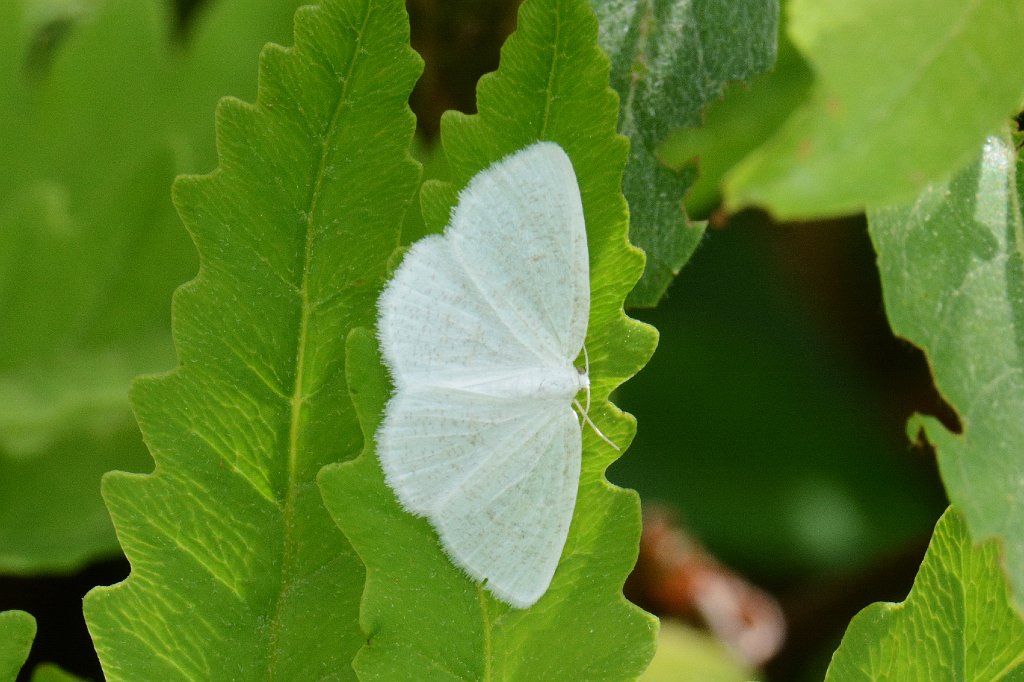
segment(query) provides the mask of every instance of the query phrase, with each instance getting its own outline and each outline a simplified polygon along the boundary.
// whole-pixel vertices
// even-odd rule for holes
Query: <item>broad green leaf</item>
[[[979,542],[996,535],[1005,542],[1007,572],[1019,603],[1024,604],[1024,421],[1024,376],[1022,372],[1024,305],[1024,221],[1021,213],[1019,164],[1009,137],[989,137],[979,158],[947,182],[929,185],[913,204],[869,213],[870,232],[877,252],[886,308],[894,332],[923,348],[929,360],[937,388],[959,415],[962,433],[950,433],[936,418],[920,417],[911,422],[911,430],[922,429],[937,451],[941,473],[951,501],[962,512],[973,535]]]
[[[408,46],[408,23],[402,0],[330,0],[295,14],[295,48],[266,47],[260,58],[259,95],[255,106],[226,98],[217,110],[220,167],[211,175],[181,178],[175,185],[175,203],[200,252],[199,277],[176,292],[174,335],[180,366],[169,374],[137,380],[132,402],[157,468],[151,475],[116,473],[104,477],[104,495],[133,572],[124,583],[91,591],[85,601],[86,618],[107,680],[352,679],[350,660],[364,640],[356,625],[364,570],[324,509],[313,478],[323,465],[353,456],[361,441],[344,380],[344,338],[352,326],[372,324],[375,295],[417,182],[418,167],[407,154],[415,123],[406,103],[421,63]]]
[[[0,682],[14,682],[27,658],[36,633],[36,622],[32,616],[22,611],[2,611],[0,615]]]
[[[171,22],[164,0],[6,0],[0,4],[0,117],[5,143],[0,149],[0,362],[0,394],[18,398],[0,402],[0,571],[70,570],[92,557],[117,551],[117,541],[99,493],[99,476],[113,468],[142,471],[149,461],[128,407],[129,378],[173,366],[167,300],[173,288],[196,272],[195,252],[174,213],[168,188],[176,172],[211,166],[214,95],[254,88],[256,47],[280,25],[290,30],[290,10],[299,0],[271,3],[259,8],[241,0],[211,0],[187,46],[170,44]]]
[[[350,334],[346,371],[367,447],[356,461],[327,468],[319,478],[325,502],[368,568],[360,620],[370,639],[353,663],[362,680],[507,680],[550,679],[621,680],[639,676],[653,653],[656,620],[625,601],[620,588],[636,557],[640,523],[637,495],[609,485],[603,472],[618,454],[586,429],[579,495],[567,543],[549,591],[532,607],[523,611],[503,604],[449,561],[427,521],[404,512],[385,483],[372,443],[389,390],[371,330]],[[521,6],[517,29],[504,46],[499,70],[481,79],[478,89],[479,115],[468,117],[451,111],[442,119],[442,140],[453,182],[425,184],[422,191],[423,214],[430,232],[442,229],[459,189],[481,169],[538,139],[558,142],[571,157],[581,188],[590,249],[592,306],[587,340],[594,400],[590,413],[605,435],[625,447],[634,434],[634,421],[606,401],[611,390],[637,371],[652,354],[657,339],[653,329],[623,316],[622,301],[642,271],[643,256],[628,244],[626,204],[620,190],[627,143],[615,130],[616,99],[607,85],[607,62],[597,46],[597,23],[585,0],[528,0]]]
[[[691,216],[701,218],[708,216],[721,200],[721,184],[726,173],[754,149],[771,137],[794,109],[804,101],[813,79],[810,69],[783,33],[779,38],[778,57],[771,71],[756,78],[750,84],[738,83],[729,87],[723,100],[711,103],[705,111],[703,123],[699,128],[684,128],[671,133],[659,149],[659,157],[666,166],[681,171],[688,166],[696,165],[698,176],[685,195],[685,207]]]
[[[751,154],[726,180],[726,198],[733,208],[754,203],[765,207],[779,218],[788,219],[842,214],[908,200],[930,181],[940,180],[970,160],[980,142],[1019,108],[1024,100],[1024,72],[1019,67],[1019,38],[1024,32],[1024,3],[1001,0],[905,0],[792,0],[789,16],[789,35],[815,71],[816,81],[805,105],[796,111],[775,137]]]
[[[101,475],[112,468],[142,469],[148,460],[127,404],[127,386],[134,375],[167,364],[172,355],[169,340],[156,330],[145,329],[148,312],[127,302],[118,314],[107,305],[121,287],[143,288],[124,268],[107,260],[111,251],[119,257],[130,255],[132,247],[118,244],[95,248],[100,238],[69,213],[68,196],[58,185],[24,190],[8,207],[15,212],[0,216],[0,299],[4,303],[0,331],[4,352],[0,360],[0,489],[0,567],[7,572],[72,569],[87,559],[116,550],[110,520],[97,491]],[[144,231],[151,212],[142,204],[134,214],[126,204],[121,222],[127,229]],[[99,339],[104,318],[124,324],[122,339]],[[150,185],[170,175],[168,164],[156,164],[144,179]],[[153,195],[133,181],[144,201]],[[140,266],[153,264],[153,257],[139,256]],[[139,241],[158,246],[140,234]],[[96,275],[105,271],[107,282]]]
[[[703,224],[689,224],[682,203],[683,195],[695,179],[692,168],[679,172],[660,164],[655,151],[673,129],[699,127],[704,107],[721,96],[728,81],[744,81],[770,67],[775,59],[779,9],[778,0],[591,0],[600,22],[599,42],[611,59],[611,85],[620,94],[620,131],[631,139],[630,154],[622,185],[630,208],[630,237],[647,254],[646,271],[628,300],[631,306],[655,306],[703,236]]]
[[[998,542],[974,546],[963,519],[953,506],[939,521],[927,553],[907,599],[900,604],[876,603],[866,608],[853,618],[828,670],[825,682],[990,682],[1020,680],[1024,674],[1024,625],[1009,601],[1005,581],[1001,571]]]

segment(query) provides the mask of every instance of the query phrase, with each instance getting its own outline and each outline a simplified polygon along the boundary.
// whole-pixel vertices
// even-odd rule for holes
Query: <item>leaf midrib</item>
[[[317,174],[308,205],[301,285],[299,289],[301,312],[296,354],[296,371],[292,395],[289,434],[288,467],[285,503],[282,511],[284,526],[281,578],[270,629],[269,655],[267,680],[274,680],[279,649],[278,644],[285,599],[291,585],[295,559],[295,511],[298,486],[297,471],[302,408],[304,403],[305,354],[311,308],[309,293],[309,277],[315,231],[314,224],[326,171],[330,146],[337,133],[338,124],[348,99],[348,91],[356,65],[363,50],[363,41],[372,10],[372,0],[368,0],[362,23],[357,34],[352,54],[326,134],[322,138]]]

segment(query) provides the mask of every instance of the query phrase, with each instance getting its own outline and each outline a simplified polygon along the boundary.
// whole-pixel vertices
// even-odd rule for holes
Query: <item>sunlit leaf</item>
[[[777,60],[769,72],[758,76],[750,84],[738,83],[729,87],[723,100],[711,103],[706,109],[700,127],[680,129],[670,134],[659,150],[659,157],[665,165],[681,170],[688,166],[696,165],[698,176],[685,195],[685,204],[692,217],[704,218],[721,202],[721,185],[727,172],[773,135],[796,107],[803,103],[813,80],[813,74],[806,63],[784,35],[780,35]]]
[[[789,34],[815,72],[816,80],[805,105],[795,112],[780,131],[731,173],[726,184],[726,197],[732,208],[755,203],[786,219],[850,213],[911,199],[927,182],[940,180],[970,160],[981,141],[1019,108],[1024,100],[1024,73],[1019,67],[1019,38],[1024,32],[1024,3],[999,0],[904,0],[792,0],[789,9]]]
[[[401,0],[331,0],[296,13],[294,48],[266,47],[261,56],[257,104],[225,99],[217,109],[219,168],[210,175],[178,179],[174,200],[200,254],[200,275],[174,295],[174,337],[180,366],[171,373],[136,381],[132,402],[157,468],[151,475],[116,473],[104,478],[104,496],[133,572],[123,584],[92,590],[85,600],[86,618],[107,680],[352,679],[350,660],[364,640],[356,621],[364,574],[361,565],[323,507],[314,477],[323,465],[353,456],[362,442],[344,380],[344,339],[351,327],[372,324],[376,289],[398,237],[405,209],[414,193],[419,169],[407,154],[415,123],[406,103],[420,64],[408,45],[408,21]]]
[[[935,682],[991,682],[1017,680],[1024,674],[1024,625],[1009,601],[1004,577],[1001,572],[998,543],[989,542],[979,547],[973,545],[962,517],[952,508],[940,520],[913,587],[906,600],[900,604],[876,603],[863,610],[852,620],[828,670],[825,682],[906,682],[912,680]]]

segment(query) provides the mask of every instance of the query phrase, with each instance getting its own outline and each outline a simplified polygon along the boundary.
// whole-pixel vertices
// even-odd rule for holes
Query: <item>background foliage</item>
[[[947,492],[956,509],[942,519],[912,596],[903,608],[872,607],[853,622],[828,679],[857,679],[847,664],[871,651],[896,672],[922,663],[887,645],[936,608],[937,584],[957,588],[980,576],[986,590],[962,591],[963,603],[1006,627],[966,630],[980,645],[1024,648],[1016,612],[1004,607],[1003,560],[1018,604],[1022,589],[1018,334],[1022,185],[1011,118],[1024,102],[1024,75],[1016,65],[1016,37],[1024,33],[1024,8],[996,0],[894,3],[712,0],[592,0],[620,104],[619,130],[632,142],[623,187],[631,209],[630,235],[648,250],[648,268],[630,303],[658,307],[636,315],[662,330],[651,367],[616,393],[615,402],[639,418],[637,440],[608,478],[672,506],[712,553],[778,596],[788,619],[789,644],[761,675],[770,680],[820,679],[851,615],[875,599],[904,600]],[[43,660],[96,680],[100,671],[81,617],[81,597],[91,586],[119,581],[127,572],[98,488],[103,471],[153,469],[127,402],[131,377],[175,366],[170,330],[170,292],[197,272],[196,251],[170,202],[170,181],[180,172],[209,172],[218,162],[212,111],[223,94],[256,101],[257,52],[267,40],[292,45],[294,1],[11,0],[0,5],[0,314],[0,557],[0,610],[22,608],[37,616],[39,632],[22,679],[75,679]],[[154,452],[178,451],[178,463],[145,480],[176,481],[163,492],[140,494],[139,478],[112,477],[107,493],[135,563],[134,594],[178,594],[179,606],[131,631],[146,646],[177,641],[161,629],[191,607],[259,622],[269,594],[291,595],[293,579],[275,569],[293,560],[264,523],[247,559],[230,559],[257,513],[213,482],[231,478],[212,467],[197,475],[196,442],[181,440],[194,406],[215,400],[206,433],[255,458],[251,472],[274,495],[306,500],[295,538],[328,537],[326,553],[347,564],[345,646],[308,658],[331,637],[298,627],[277,649],[352,675],[341,661],[362,644],[354,616],[361,583],[358,565],[320,505],[313,479],[320,464],[352,457],[362,443],[340,373],[343,331],[373,322],[369,305],[392,247],[442,225],[452,190],[438,184],[377,245],[370,279],[356,283],[349,313],[324,318],[327,355],[314,354],[309,377],[331,387],[295,431],[286,400],[209,388],[248,372],[222,347],[205,365],[218,379],[180,388],[176,425],[158,382],[141,384],[137,398]],[[211,322],[260,321],[234,344],[275,383],[296,370],[293,354],[264,352],[287,344],[287,323],[303,310],[271,295],[276,285],[238,274],[297,257],[294,242],[252,239],[252,251],[211,226],[218,222],[283,227],[297,221],[262,204],[290,187],[304,158],[284,139],[325,142],[306,119],[316,107],[284,116],[259,152],[243,106],[222,108],[219,151],[246,181],[183,184],[178,204],[200,244],[207,281],[232,275],[247,286],[223,288],[200,307],[223,305]],[[427,64],[412,96],[420,133],[413,147],[428,176],[461,183],[488,155],[437,153],[438,115],[447,108],[475,109],[475,80],[498,65],[498,48],[518,23],[516,0],[410,0],[412,42]],[[727,650],[678,633],[663,638],[659,656],[712,657],[722,679],[749,679]],[[35,627],[24,613],[0,613],[0,679],[19,668]],[[271,69],[281,104],[329,92],[307,67]],[[218,602],[215,589],[181,567],[204,557],[230,567],[240,597]],[[403,103],[414,75],[397,41],[376,82]],[[103,645],[122,587],[89,598],[95,637]],[[409,177],[373,192],[374,205],[401,210],[417,190]],[[386,177],[385,167],[410,169],[402,143],[347,177]],[[299,477],[291,477],[284,456],[289,430],[315,446]],[[649,653],[650,635],[631,638],[608,670],[635,670]],[[629,558],[636,525],[630,521],[606,539],[615,558]],[[191,321],[178,331],[179,358],[196,369],[188,348],[205,342]],[[542,632],[557,646],[566,633],[530,625],[505,644],[510,650]],[[813,225],[774,224],[760,211],[734,212],[753,203]],[[514,141],[489,128],[469,147],[496,150]],[[171,667],[206,655],[206,643],[196,637]],[[534,5],[581,13],[586,2],[530,0]],[[938,384],[933,388],[925,355],[892,338],[892,330],[924,348]],[[364,262],[368,255],[339,252],[324,263]],[[646,679],[674,680],[672,666],[655,666]],[[153,656],[141,649],[121,664],[131,669]],[[188,528],[200,529],[207,545],[190,547]],[[224,625],[206,633],[215,643],[232,631]],[[383,608],[361,626],[372,636]],[[693,256],[665,298],[670,276]],[[461,134],[445,129],[445,152]],[[345,422],[347,437],[321,424]],[[718,210],[722,187],[732,216]],[[384,102],[376,87],[362,102]],[[360,278],[341,265],[334,276]],[[543,54],[540,41],[521,54]]]

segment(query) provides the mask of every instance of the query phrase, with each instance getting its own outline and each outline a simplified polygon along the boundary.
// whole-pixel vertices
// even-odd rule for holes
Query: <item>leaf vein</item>
[[[296,478],[298,474],[299,437],[302,409],[306,399],[304,395],[306,344],[312,309],[309,291],[309,279],[314,241],[316,233],[314,224],[318,211],[318,201],[327,172],[329,145],[336,135],[342,113],[349,98],[349,89],[355,69],[361,55],[365,54],[364,40],[373,7],[372,0],[366,3],[362,23],[356,34],[351,58],[345,76],[339,81],[341,89],[325,134],[321,136],[319,160],[315,181],[309,198],[309,209],[306,213],[306,232],[300,293],[302,310],[296,350],[296,368],[293,393],[291,399],[291,416],[289,433],[287,489],[283,514],[284,531],[283,536],[284,547],[281,570],[281,588],[278,592],[270,629],[270,654],[268,664],[268,679],[273,679],[279,651],[277,644],[282,625],[284,606],[296,559],[295,534],[294,526],[297,491]]]
[[[214,452],[232,471],[236,473],[258,493],[260,497],[266,500],[277,509],[281,508],[280,502],[273,495],[271,491],[252,478],[251,476],[239,467],[236,462],[237,458],[232,458],[216,444],[203,433],[195,428],[190,428],[190,432]]]
[[[227,577],[221,574],[219,570],[214,566],[206,561],[204,557],[197,552],[190,546],[182,542],[177,529],[172,529],[168,527],[154,522],[151,526],[161,533],[171,541],[181,550],[195,561],[197,565],[203,569],[215,580],[223,585],[240,601],[244,601],[244,596],[235,584]]]

